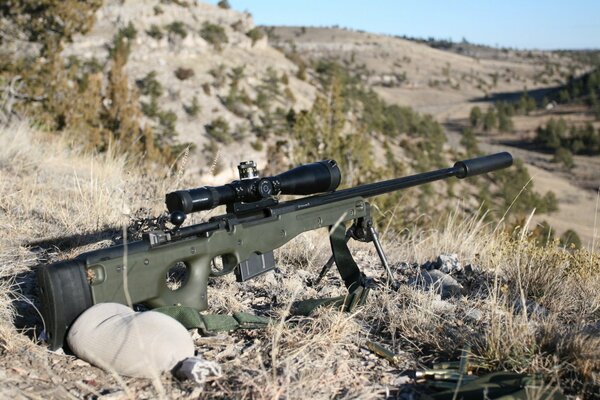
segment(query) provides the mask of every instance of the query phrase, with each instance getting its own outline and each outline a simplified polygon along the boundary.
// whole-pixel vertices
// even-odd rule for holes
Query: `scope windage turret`
[[[341,173],[337,164],[334,160],[326,160],[308,164],[302,165],[275,176],[259,178],[244,178],[225,185],[216,187],[206,186],[194,189],[171,192],[166,195],[166,203],[168,210],[172,213],[177,211],[189,213],[205,210],[209,210],[218,206],[242,202],[254,202],[280,194],[295,195],[307,195],[333,191],[339,186],[341,179]],[[244,168],[251,162],[243,162]]]

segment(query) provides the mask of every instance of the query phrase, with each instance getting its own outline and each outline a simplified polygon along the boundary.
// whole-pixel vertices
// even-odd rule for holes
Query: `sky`
[[[363,30],[370,32],[423,38],[450,39],[456,42],[465,39],[472,43],[523,49],[600,49],[600,0],[417,0],[413,1],[397,0],[287,0],[229,0],[233,9],[251,12],[257,25],[326,26],[337,25],[341,27]],[[217,3],[219,0],[203,0],[209,3]]]

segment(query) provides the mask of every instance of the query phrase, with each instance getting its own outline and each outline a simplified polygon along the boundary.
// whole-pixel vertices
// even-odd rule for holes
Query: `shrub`
[[[113,38],[112,43],[108,47],[110,57],[114,58],[116,53],[121,52],[125,59],[129,56],[130,50],[130,41],[134,39],[137,35],[137,31],[133,24],[130,21],[127,26],[119,29]]]
[[[494,109],[490,107],[487,111],[483,119],[483,130],[487,132],[488,132],[494,129],[497,125],[497,121],[496,114]]]
[[[184,110],[188,116],[192,117],[196,117],[199,113],[201,111],[201,107],[196,96],[194,96],[190,105],[184,105]]]
[[[540,126],[537,130],[536,134],[535,141],[548,147],[554,149],[561,147],[561,143],[567,132],[567,124],[564,119],[560,118],[559,120],[551,119],[547,123],[545,128]]]
[[[143,102],[141,102],[141,109],[143,113],[143,114],[150,118],[154,118],[154,117],[158,116],[159,112],[160,112],[158,104],[156,97],[151,97],[150,101],[149,103]]]
[[[211,43],[217,50],[221,50],[224,44],[228,43],[228,38],[224,28],[222,26],[205,22],[200,32],[200,36],[209,43]]]
[[[572,154],[578,154],[595,155],[600,154],[600,131],[596,131],[591,123],[581,126],[571,125],[570,127],[564,119],[560,118],[559,120],[552,119],[548,121],[545,127],[542,126],[538,127],[534,141],[539,144],[555,150],[562,148],[569,150]],[[557,162],[561,161],[557,159]]]
[[[270,66],[266,69],[266,75],[263,79],[263,83],[262,88],[272,96],[277,96],[281,94],[281,89],[280,91],[279,85],[280,79],[275,70]]]
[[[580,238],[577,233],[573,230],[569,229],[562,234],[560,238],[560,244],[565,247],[567,248],[571,248],[580,249],[582,245],[581,239]]]
[[[250,105],[252,101],[244,90],[240,90],[235,86],[232,85],[230,89],[229,93],[225,98],[221,100],[223,105],[230,111],[236,115],[240,117],[244,117],[244,109],[241,104]]]
[[[554,231],[548,222],[544,220],[538,224],[532,232],[531,239],[535,240],[538,245],[545,246],[553,242],[554,238]]]
[[[502,132],[512,132],[514,128],[514,125],[512,120],[510,116],[503,112],[498,111],[498,129]]]
[[[481,124],[483,115],[481,109],[477,106],[476,106],[471,109],[469,119],[472,127],[475,128],[479,127]]]
[[[246,36],[247,36],[251,39],[252,43],[253,47],[254,46],[256,42],[262,39],[265,35],[263,31],[259,27],[255,27],[247,32],[246,31]]]
[[[155,78],[157,74],[156,71],[150,71],[144,78],[140,80],[136,80],[136,84],[138,87],[142,95],[148,95],[154,98],[160,97],[163,93],[163,88],[159,81]]]
[[[206,131],[209,136],[213,139],[217,141],[222,143],[227,144],[231,143],[233,139],[230,131],[230,127],[226,120],[222,117],[218,117],[209,124],[205,126]]]
[[[186,80],[194,76],[195,74],[192,68],[186,68],[180,67],[176,69],[174,73],[176,77],[180,80]]]
[[[158,115],[159,121],[159,127],[162,132],[162,135],[169,138],[173,137],[177,135],[176,129],[177,115],[172,111],[160,111]]]
[[[239,84],[240,81],[244,78],[245,74],[245,65],[241,65],[243,66],[233,67],[231,70],[230,79],[231,77],[231,87],[233,87],[237,88]]]
[[[119,34],[120,36],[128,39],[131,40],[135,39],[137,35],[137,31],[132,22],[130,21],[126,27],[119,30]]]
[[[259,88],[259,90],[257,90],[256,97],[254,102],[257,107],[263,111],[268,112],[270,108],[271,100],[268,95],[264,91]]]
[[[207,95],[211,95],[211,88],[209,83],[203,83],[201,86],[203,90],[203,92]]]
[[[559,210],[555,195],[551,192],[547,192],[543,197],[533,190],[533,183],[526,167],[521,160],[516,159],[513,168],[496,171],[494,174],[494,178],[499,188],[497,194],[497,198],[501,199],[500,207],[502,212],[506,211],[510,208],[511,213],[516,215],[529,214],[535,207],[540,214]]]
[[[538,212],[543,213],[550,213],[558,211],[558,201],[553,191],[549,191],[541,198],[541,202],[538,206]]]
[[[163,39],[164,35],[161,28],[158,25],[154,24],[146,31],[147,35],[157,40]]]
[[[527,115],[532,111],[536,109],[536,100],[529,96],[527,91],[525,91],[521,96],[518,103],[518,108],[520,112],[526,115]]]
[[[220,0],[217,4],[219,8],[226,9],[230,9],[231,7],[231,6],[228,0]]]
[[[568,149],[562,147],[558,147],[560,148],[557,148],[552,159],[552,162],[557,163],[562,163],[564,167],[568,169],[572,169],[574,166],[574,162],[572,154]]]
[[[170,35],[175,36],[179,36],[183,39],[186,38],[188,33],[184,23],[180,21],[174,21],[166,26],[166,28]]]
[[[263,142],[260,140],[258,139],[250,143],[252,148],[257,151],[262,151],[264,147]]]
[[[474,134],[473,129],[469,128],[464,128],[462,134],[462,138],[461,136],[460,144],[464,146],[468,156],[472,156],[478,154],[479,152],[478,144],[477,139]]]
[[[225,83],[227,77],[225,71],[225,67],[222,63],[220,65],[216,67],[209,70],[209,74],[214,78],[213,86],[217,88],[221,88]]]

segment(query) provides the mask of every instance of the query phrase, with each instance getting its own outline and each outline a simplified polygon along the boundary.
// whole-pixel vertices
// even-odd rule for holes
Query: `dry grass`
[[[0,243],[0,268],[1,288],[0,292],[1,334],[2,342],[7,344],[13,341],[9,337],[12,331],[10,323],[14,317],[9,294],[29,282],[13,278],[19,274],[27,274],[31,267],[37,263],[69,257],[76,253],[68,251],[60,251],[61,246],[90,245],[107,237],[98,232],[110,227],[118,227],[127,222],[133,205],[129,200],[140,185],[140,177],[133,178],[125,172],[125,159],[104,155],[100,156],[80,153],[59,137],[36,132],[25,123],[0,129],[0,224],[6,233]],[[30,247],[26,245],[43,239],[63,237],[70,236],[66,241]]]
[[[366,305],[351,315],[330,309],[319,310],[314,316],[284,323],[291,303],[295,300],[344,294],[341,282],[332,270],[320,287],[308,286],[328,257],[327,232],[311,232],[292,241],[277,253],[279,270],[241,285],[230,276],[211,282],[209,290],[211,312],[227,313],[240,310],[271,314],[280,321],[264,331],[241,331],[222,336],[196,339],[199,353],[222,364],[224,377],[205,385],[204,396],[222,398],[379,398],[399,390],[398,377],[405,370],[427,367],[436,361],[457,360],[462,350],[469,349],[482,370],[509,370],[541,373],[570,392],[590,395],[600,387],[600,256],[586,251],[566,251],[554,245],[540,248],[520,234],[514,239],[495,226],[456,211],[439,230],[408,229],[402,237],[386,235],[384,243],[396,277],[406,280],[399,263],[422,263],[444,253],[457,253],[463,264],[478,264],[482,271],[464,282],[465,296],[444,301],[436,294],[403,284],[398,291],[374,289]],[[61,398],[70,395],[80,397],[115,390],[125,398],[166,396],[172,398],[200,395],[201,390],[190,383],[179,383],[164,375],[162,385],[139,379],[120,380],[93,367],[75,364],[75,358],[49,353],[14,327],[15,296],[32,296],[33,287],[27,279],[34,264],[73,256],[83,248],[67,251],[47,247],[42,251],[25,245],[32,240],[63,235],[83,234],[124,223],[143,204],[155,216],[160,210],[166,183],[128,172],[122,159],[106,156],[81,155],[66,143],[57,142],[22,125],[0,130],[0,221],[8,234],[0,243],[0,379],[0,395],[13,396],[26,390],[40,397]],[[362,271],[380,279],[384,274],[370,245],[355,243],[351,245]],[[395,367],[364,349],[367,340],[379,341],[399,355]]]

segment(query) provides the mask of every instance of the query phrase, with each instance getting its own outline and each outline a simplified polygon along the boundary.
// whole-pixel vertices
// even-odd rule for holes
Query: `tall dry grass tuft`
[[[66,247],[86,244],[105,238],[98,232],[109,227],[117,227],[128,223],[131,209],[135,209],[134,195],[141,183],[140,179],[125,172],[125,159],[108,154],[85,154],[74,148],[61,137],[39,132],[24,122],[6,127],[0,127],[0,223],[5,234],[0,242],[0,311],[0,340],[7,346],[18,338],[11,323],[15,314],[12,304],[22,293],[24,287],[31,288],[33,284],[30,268],[36,264],[71,257],[76,251],[60,251],[59,247],[64,241],[49,242],[39,246],[30,246],[34,242],[53,238],[68,237]],[[18,274],[25,275],[18,279],[13,278]],[[84,235],[92,235],[85,240]]]

